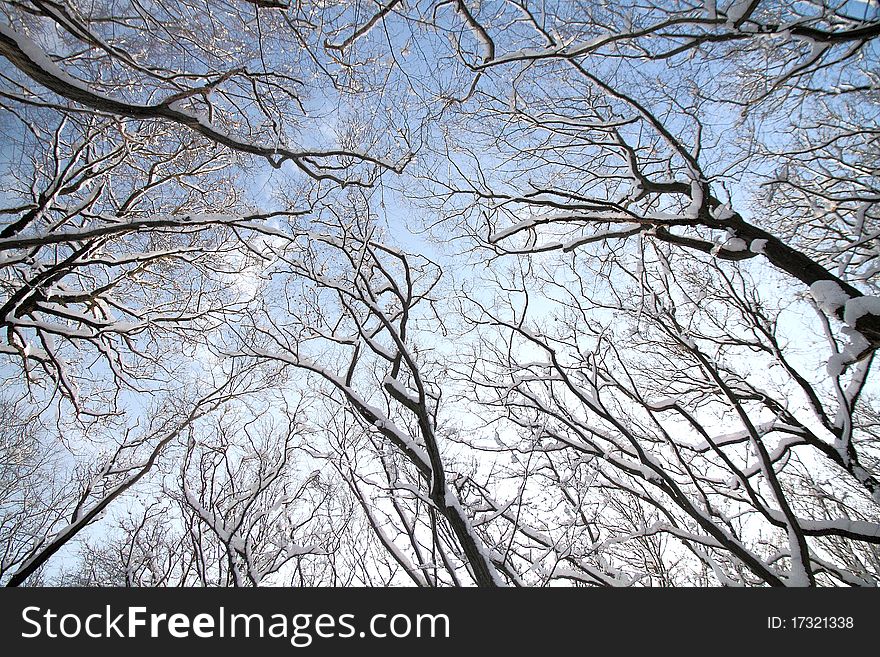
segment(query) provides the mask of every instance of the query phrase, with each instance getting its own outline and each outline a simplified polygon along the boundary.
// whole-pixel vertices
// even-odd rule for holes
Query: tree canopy
[[[0,582],[7,584],[172,585],[661,586],[876,586],[880,581],[880,408],[874,359],[880,344],[880,7],[871,0],[345,0],[3,0],[0,21],[0,291],[0,415]]]

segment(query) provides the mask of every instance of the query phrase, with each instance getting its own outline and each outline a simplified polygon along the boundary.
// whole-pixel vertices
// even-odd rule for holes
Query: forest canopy
[[[13,585],[166,586],[877,586],[880,580],[880,408],[874,360],[880,341],[880,9],[875,0],[344,0],[3,0],[0,21],[0,378],[0,584]]]

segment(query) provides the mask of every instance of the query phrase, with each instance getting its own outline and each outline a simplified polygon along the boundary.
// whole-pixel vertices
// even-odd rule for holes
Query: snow
[[[503,587],[507,585],[496,569],[493,563],[492,557],[483,541],[475,531],[471,522],[467,515],[464,511],[454,493],[447,487],[444,491],[444,502],[447,508],[454,510],[464,525],[467,532],[471,537],[475,546],[483,560],[486,568],[494,584],[499,587]]]
[[[734,237],[727,240],[723,245],[723,249],[729,251],[746,251],[748,246],[745,241],[739,238]]]
[[[736,233],[732,229],[728,229],[725,234],[724,242],[718,241],[710,252],[711,255],[716,256],[723,250],[731,252],[742,252],[748,250],[749,244],[743,239],[736,237]]]
[[[799,518],[798,524],[802,530],[814,532],[836,532],[856,534],[868,539],[880,537],[880,523],[861,520],[855,520],[845,517],[828,518],[818,520]],[[786,521],[780,510],[770,510],[770,514],[775,520]]]
[[[497,242],[521,230],[524,230],[537,224],[537,222],[533,219],[528,219],[513,225],[505,229],[494,232],[489,236],[489,241],[493,243]]]
[[[128,333],[140,330],[146,327],[146,322],[139,322],[117,321],[110,326],[110,330],[120,333]]]
[[[849,338],[849,342],[842,350],[831,355],[826,364],[826,370],[830,377],[839,377],[847,366],[857,361],[859,357],[870,345],[867,339],[855,328],[858,321],[868,315],[880,316],[880,297],[866,296],[851,298],[836,282],[824,280],[815,282],[810,289],[812,295],[820,309],[829,314],[836,314],[842,307],[844,321],[847,326],[842,329],[842,333]]]
[[[844,307],[844,322],[850,327],[855,328],[857,321],[867,315],[871,315],[880,316],[880,297],[868,296],[864,296],[846,300]]]
[[[698,443],[693,447],[694,450],[702,452],[718,447],[722,447],[727,445],[740,443],[749,439],[751,435],[748,430],[744,429],[733,432],[714,436],[709,441],[705,440]],[[762,423],[755,425],[756,431],[762,436],[776,429],[782,429],[787,426],[775,420]]]
[[[624,238],[631,236],[637,233],[641,230],[641,225],[634,223],[626,223],[619,226],[619,230],[600,231],[589,235],[583,236],[567,242],[562,245],[562,250],[568,252],[583,245],[604,240]]]
[[[550,48],[525,48],[507,53],[494,59],[495,64],[526,59],[536,59],[555,55],[561,52],[573,57],[582,55],[594,50],[608,41],[608,36],[601,35],[585,41],[565,43],[565,39],[558,34],[554,36],[561,45]]]
[[[724,203],[712,209],[711,216],[716,220],[721,221],[725,221],[735,216],[730,203]]]
[[[743,18],[746,14],[751,4],[752,0],[734,0],[726,10],[727,24],[732,27],[735,23]]]
[[[749,245],[749,251],[753,253],[759,254],[763,254],[766,252],[764,250],[767,244],[768,240],[766,239],[753,239]]]
[[[676,405],[681,399],[681,395],[676,395],[655,400],[647,403],[648,407],[654,410],[666,410]]]
[[[413,404],[419,404],[419,399],[415,396],[399,381],[389,375],[383,379],[383,387],[391,388],[396,392],[399,397],[409,400]]]
[[[20,262],[24,259],[18,254],[4,254],[0,254],[0,266],[6,266],[7,264]]]
[[[846,366],[850,360],[849,356],[844,352],[840,352],[832,355],[828,360],[826,364],[826,370],[829,376],[833,378],[841,376]]]
[[[717,11],[716,0],[704,0],[703,4],[708,18],[713,19],[713,20],[717,18]]]
[[[853,328],[846,326],[841,329],[841,333],[845,335],[849,338],[849,343],[846,347],[845,351],[854,359],[865,350],[870,347],[870,343],[863,334]]]
[[[807,587],[810,585],[810,581],[806,566],[801,552],[798,547],[798,534],[793,526],[789,524],[788,531],[788,536],[791,552],[791,568],[787,580],[788,586]]]
[[[828,280],[814,282],[810,287],[810,291],[818,307],[825,312],[830,314],[835,312],[850,300],[849,296],[836,282]]]
[[[829,44],[816,41],[802,35],[798,35],[799,40],[805,41],[809,42],[811,49],[808,59],[811,61],[816,59],[822,55],[829,46]]]
[[[848,337],[849,341],[840,352],[833,354],[829,359],[826,365],[826,369],[829,375],[836,378],[842,374],[846,366],[855,363],[863,352],[870,347],[870,342],[858,331],[848,326],[841,328],[841,333]]]
[[[31,328],[40,331],[52,333],[66,337],[70,339],[89,339],[94,337],[92,331],[82,328],[77,328],[62,324],[55,324],[45,321],[14,317],[13,313],[9,313],[6,319],[8,324]]]
[[[704,198],[703,191],[703,185],[699,180],[693,179],[690,185],[691,195],[690,193],[691,200],[689,205],[685,210],[684,216],[688,218],[694,219],[698,218],[701,209],[703,205]]]
[[[115,103],[115,100],[96,91],[83,82],[69,75],[54,63],[43,51],[38,45],[26,36],[6,25],[0,24],[0,35],[15,43],[21,52],[35,65],[53,77],[66,84],[100,99]],[[133,107],[145,107],[142,105],[132,104]]]

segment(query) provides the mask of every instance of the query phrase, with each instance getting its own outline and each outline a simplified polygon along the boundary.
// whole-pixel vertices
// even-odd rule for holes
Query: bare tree
[[[466,235],[463,248],[493,265],[485,287],[462,283],[463,312],[481,332],[458,368],[486,428],[466,443],[484,452],[509,453],[508,476],[519,492],[498,497],[491,484],[474,482],[474,495],[510,523],[508,559],[522,558],[524,571],[559,573],[534,557],[564,563],[564,576],[595,584],[675,578],[683,583],[702,568],[723,584],[877,583],[869,568],[850,569],[851,557],[826,558],[827,536],[846,541],[870,564],[879,502],[872,441],[855,420],[865,402],[880,320],[873,263],[876,251],[876,73],[869,64],[879,29],[876,15],[832,3],[784,4],[757,2],[559,5],[549,12],[515,2],[457,6],[461,29],[445,51],[459,66],[462,82],[451,95],[435,154],[414,171],[425,181],[420,202],[438,217],[443,237]],[[804,462],[842,481],[831,497],[850,500],[845,490],[856,485],[858,503],[835,505],[801,487]],[[673,540],[659,568],[614,553],[617,545],[657,554],[647,537]],[[568,485],[571,462],[593,473],[573,491]],[[506,422],[494,430],[499,447],[487,445],[494,407]],[[538,490],[554,492],[539,505],[522,502]],[[798,342],[825,351],[818,361],[799,350]],[[806,298],[819,312],[797,326],[790,315],[811,313]],[[557,505],[573,507],[561,518]]]
[[[0,50],[9,65],[2,70],[0,99],[9,146],[4,155],[4,221],[0,239],[3,297],[3,377],[31,421],[50,425],[39,459],[65,462],[64,499],[54,499],[37,522],[43,527],[21,546],[9,541],[8,584],[18,585],[148,474],[191,423],[252,386],[251,369],[226,362],[213,348],[252,300],[250,279],[262,257],[259,230],[276,215],[251,209],[252,193],[237,181],[259,161],[277,168],[290,161],[314,184],[297,197],[298,209],[280,214],[303,214],[322,192],[322,180],[368,185],[385,162],[337,148],[299,148],[287,142],[301,128],[290,112],[304,116],[305,85],[295,76],[309,68],[307,56],[266,68],[266,53],[252,51],[249,9],[230,9],[209,36],[199,8],[180,5],[163,12],[146,12],[136,3],[118,15],[106,7],[37,2],[4,4]],[[27,519],[31,503],[18,496],[10,517]],[[49,445],[55,441],[64,446],[55,455]]]
[[[437,559],[444,558],[442,567],[454,579],[462,563],[479,585],[494,585],[501,581],[489,553],[452,485],[442,454],[442,429],[436,420],[442,390],[425,374],[418,337],[425,312],[429,320],[443,322],[431,308],[440,270],[428,259],[409,256],[381,241],[381,233],[363,196],[353,193],[345,205],[331,205],[323,219],[312,220],[309,232],[297,233],[288,228],[288,242],[278,256],[276,273],[285,275],[285,290],[273,297],[283,300],[255,317],[246,353],[301,369],[322,379],[358,419],[359,431],[374,449],[369,471],[387,482],[392,510],[383,510],[365,491],[364,473],[355,469],[346,450],[340,449],[333,463],[360,503],[375,533],[414,582],[425,585],[433,582],[435,575],[424,575],[425,550],[433,555],[427,570],[438,570]],[[397,549],[386,527],[390,521],[396,524],[395,532],[406,537],[413,552],[409,558]],[[290,298],[307,300],[302,306],[290,307]],[[299,288],[306,284],[309,297]],[[421,534],[430,530],[427,540]]]
[[[388,584],[497,586],[878,585],[879,494],[875,356],[880,345],[877,61],[880,27],[876,4],[826,0],[673,0],[661,2],[412,1],[167,3],[147,11],[140,3],[4,2],[0,31],[0,108],[10,145],[3,153],[0,370],[8,388],[9,439],[4,454],[3,577],[20,584],[78,541],[93,548],[57,581],[135,585]],[[109,508],[105,535],[83,531]]]
[[[259,585],[293,561],[308,555],[326,553],[320,510],[330,491],[320,485],[320,474],[317,469],[305,474],[295,457],[310,437],[300,416],[304,409],[287,410],[284,426],[262,425],[258,419],[222,416],[204,437],[189,436],[180,472],[179,493],[170,493],[182,508],[183,520],[196,557],[195,562],[201,583],[207,585]]]

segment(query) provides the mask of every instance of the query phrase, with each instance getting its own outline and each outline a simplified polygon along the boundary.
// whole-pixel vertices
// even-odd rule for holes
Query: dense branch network
[[[880,17],[875,3],[826,0],[671,0],[667,2],[533,2],[529,0],[357,0],[341,3],[248,0],[163,3],[26,0],[3,3],[0,18],[0,120],[6,144],[0,154],[0,297],[3,444],[0,462],[0,582],[156,585],[676,586],[875,586],[880,580],[880,442],[875,359],[880,343],[880,185],[877,178]]]

